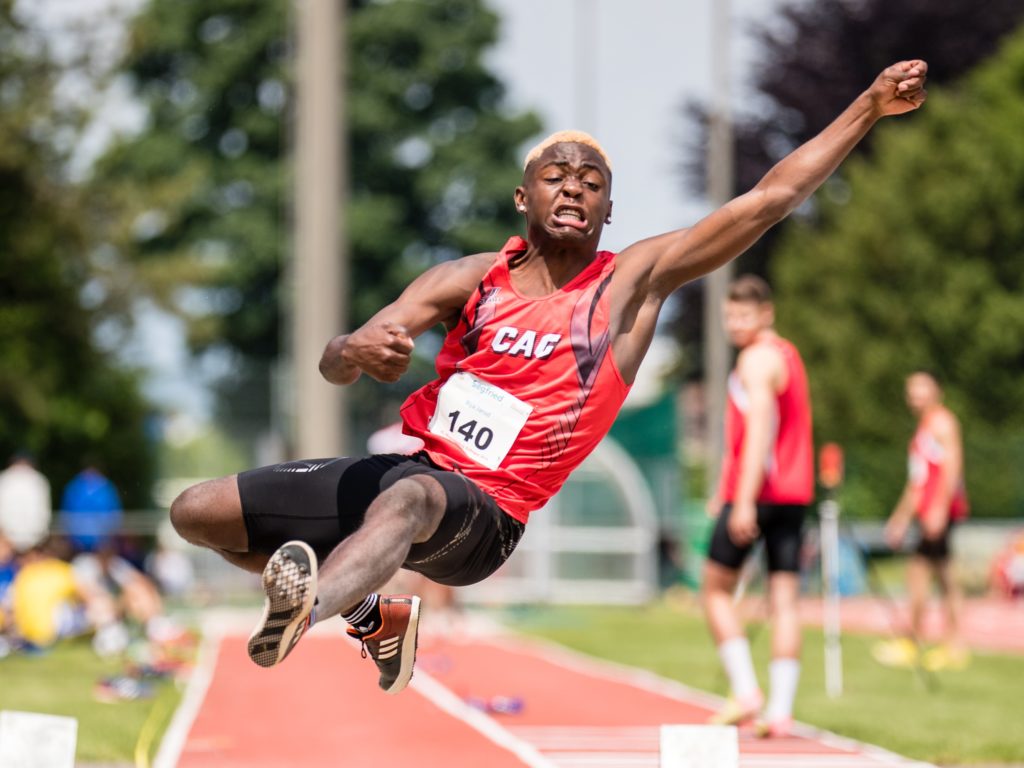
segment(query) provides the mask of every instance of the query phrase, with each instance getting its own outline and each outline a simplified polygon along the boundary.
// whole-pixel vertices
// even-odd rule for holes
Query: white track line
[[[558,764],[550,760],[528,742],[518,738],[490,717],[469,705],[430,675],[422,671],[418,671],[409,685],[415,690],[444,712],[468,725],[499,746],[513,753],[531,768],[559,768]]]
[[[662,677],[650,671],[591,656],[547,640],[505,633],[484,640],[513,652],[524,653],[580,673],[634,686],[679,701],[716,709],[725,701],[722,697],[692,688],[680,682]],[[907,758],[875,745],[857,741],[813,726],[797,723],[794,727],[794,735],[814,740],[832,748],[861,753],[874,765],[899,766],[903,768],[937,768],[932,764]],[[741,754],[741,765],[747,765],[752,757],[758,761],[765,756]]]
[[[198,714],[212,679],[221,639],[220,632],[212,628],[203,628],[203,638],[198,652],[196,664],[189,677],[184,696],[173,717],[165,733],[153,762],[153,768],[175,768],[179,760],[190,730]]]

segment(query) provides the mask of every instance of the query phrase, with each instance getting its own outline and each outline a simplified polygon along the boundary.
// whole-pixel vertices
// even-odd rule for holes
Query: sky
[[[689,101],[709,102],[715,92],[712,7],[728,3],[730,35],[727,55],[718,57],[727,67],[726,97],[735,113],[751,106],[750,72],[755,49],[746,30],[751,22],[767,22],[781,0],[484,0],[501,16],[501,40],[487,55],[487,62],[507,87],[510,107],[537,111],[547,132],[574,127],[592,133],[605,147],[614,165],[613,198],[615,202],[613,222],[605,231],[602,247],[617,251],[640,239],[691,224],[709,210],[705,201],[689,193],[680,167],[687,148],[694,141],[682,112]],[[202,421],[210,417],[211,399],[196,383],[196,371],[189,361],[180,323],[140,303],[136,337],[125,351],[125,357],[150,369],[148,394],[163,406]],[[82,20],[109,20],[96,28],[99,42],[114,57],[117,51],[121,18],[143,3],[136,0],[21,0],[19,8],[57,28]],[[79,147],[78,164],[83,169],[101,150],[114,131],[130,131],[142,125],[144,114],[131,103],[123,83],[115,83],[103,97],[105,120],[93,126]],[[72,84],[79,98],[97,98]],[[71,54],[75,39],[65,36]]]

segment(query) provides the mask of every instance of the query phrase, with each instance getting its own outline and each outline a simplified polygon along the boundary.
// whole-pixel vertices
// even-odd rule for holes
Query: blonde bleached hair
[[[524,171],[533,162],[538,159],[547,148],[559,143],[578,143],[589,147],[598,153],[610,172],[613,167],[607,154],[599,142],[586,132],[575,130],[564,130],[553,133],[541,141],[528,152],[524,162]]]

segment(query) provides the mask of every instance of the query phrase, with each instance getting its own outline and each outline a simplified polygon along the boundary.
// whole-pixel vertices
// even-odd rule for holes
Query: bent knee
[[[187,541],[196,545],[235,551],[244,550],[247,544],[237,484],[234,477],[227,477],[198,484],[187,488],[172,502],[169,512],[170,522],[178,534]]]
[[[199,486],[191,486],[177,496],[170,506],[169,515],[170,522],[177,533],[185,540],[195,544],[202,543],[198,541],[201,528],[200,522],[201,518],[201,492],[198,490]]]

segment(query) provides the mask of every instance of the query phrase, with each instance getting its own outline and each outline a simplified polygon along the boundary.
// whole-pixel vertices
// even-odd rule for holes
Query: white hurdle
[[[660,768],[738,768],[739,756],[738,735],[736,726],[695,725],[662,725],[660,729]]]

